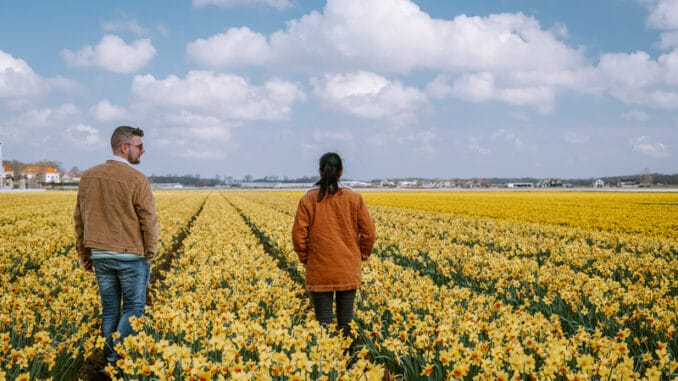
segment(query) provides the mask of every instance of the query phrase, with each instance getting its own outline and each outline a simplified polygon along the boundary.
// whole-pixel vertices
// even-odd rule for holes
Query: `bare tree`
[[[649,186],[652,184],[653,180],[653,176],[649,168],[645,168],[641,176],[640,182],[642,186]]]

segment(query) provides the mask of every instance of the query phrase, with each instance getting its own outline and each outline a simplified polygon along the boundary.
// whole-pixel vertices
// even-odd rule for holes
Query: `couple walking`
[[[144,150],[141,129],[128,126],[120,126],[114,130],[111,139],[112,157],[104,163],[88,169],[81,178],[74,215],[77,251],[83,268],[96,274],[102,308],[102,333],[106,340],[104,355],[108,364],[114,365],[118,358],[114,346],[135,332],[128,323],[131,316],[143,316],[150,273],[150,264],[157,252],[158,228],[153,196],[148,179],[131,165],[139,163]],[[335,153],[326,153],[320,158],[319,167],[320,180],[299,201],[292,232],[294,248],[300,260],[306,267],[306,283],[317,320],[324,326],[329,326],[333,319],[333,304],[336,304],[337,327],[344,336],[349,337],[355,297],[361,282],[361,262],[370,257],[375,239],[375,227],[361,196],[339,182],[343,172],[342,159]]]

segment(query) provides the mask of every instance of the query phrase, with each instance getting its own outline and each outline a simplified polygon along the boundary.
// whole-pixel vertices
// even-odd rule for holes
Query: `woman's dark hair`
[[[328,152],[321,156],[319,163],[320,180],[314,184],[320,186],[320,189],[318,196],[318,201],[320,201],[327,195],[335,194],[339,189],[339,179],[343,170],[342,161],[339,155],[332,152]]]

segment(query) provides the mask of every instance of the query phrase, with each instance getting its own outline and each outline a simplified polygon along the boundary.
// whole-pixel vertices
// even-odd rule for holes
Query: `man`
[[[76,246],[81,264],[86,271],[95,271],[102,303],[102,330],[107,342],[103,352],[109,364],[114,364],[118,357],[113,347],[127,336],[135,333],[128,320],[132,316],[141,317],[146,303],[146,293],[150,272],[150,264],[156,253],[158,230],[154,201],[149,182],[145,175],[133,168],[131,164],[138,164],[144,151],[142,140],[143,134],[142,129],[126,126],[116,127],[111,138],[112,158],[104,163],[93,167],[84,172],[81,178],[74,215]],[[113,334],[116,330],[121,335],[114,341]]]

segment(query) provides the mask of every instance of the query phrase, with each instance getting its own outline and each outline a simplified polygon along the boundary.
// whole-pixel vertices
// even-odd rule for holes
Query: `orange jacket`
[[[361,196],[349,188],[341,187],[337,193],[325,196],[321,202],[317,201],[319,189],[309,190],[299,201],[292,233],[294,248],[300,260],[306,267],[306,286],[309,291],[340,291],[357,289],[361,282],[361,261],[367,259],[372,251],[375,239],[375,226]]]
[[[131,253],[145,256],[148,261],[152,260],[156,252],[158,237],[158,225],[153,196],[148,179],[142,173],[126,164],[115,160],[108,160],[107,162],[88,169],[81,178],[74,215],[74,221],[76,236],[76,248],[81,258],[90,258],[92,248],[124,253]]]

